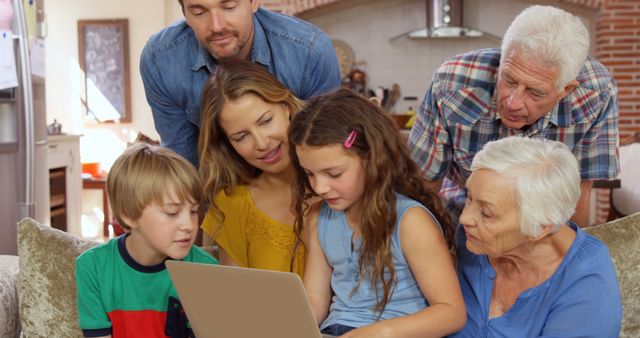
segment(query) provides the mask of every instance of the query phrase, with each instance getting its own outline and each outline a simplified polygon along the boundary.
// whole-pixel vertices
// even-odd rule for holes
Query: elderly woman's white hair
[[[554,141],[513,136],[488,143],[475,155],[470,170],[486,169],[491,170],[502,176],[515,179],[515,191],[517,202],[520,208],[520,229],[523,234],[536,237],[540,234],[544,225],[552,225],[551,232],[555,232],[561,225],[566,223],[573,214],[580,195],[580,177],[578,163],[574,156],[563,143]]]
[[[586,28],[579,18],[563,10],[550,6],[535,5],[527,8],[514,19],[503,37],[501,49],[501,65],[506,54],[514,48],[519,51],[521,56],[530,57],[544,65],[551,67],[559,71],[555,86],[559,90],[577,77],[587,57],[589,46],[589,35]]]

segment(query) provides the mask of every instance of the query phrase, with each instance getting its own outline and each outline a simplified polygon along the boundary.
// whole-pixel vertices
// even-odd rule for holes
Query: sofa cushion
[[[620,337],[640,337],[640,293],[640,212],[632,215],[593,227],[585,228],[586,231],[603,241],[608,247],[611,256],[615,265],[620,288],[623,310],[622,327]]]
[[[0,255],[0,337],[6,337],[11,338],[18,337],[20,326],[18,315],[18,296],[16,284],[19,269],[18,266],[18,257],[14,256]]]
[[[18,287],[20,314],[23,337],[83,337],[78,325],[75,279],[75,258],[84,251],[98,244],[97,242],[85,240],[50,227],[40,225],[34,219],[24,218],[18,225],[18,251],[20,272],[18,278]]]

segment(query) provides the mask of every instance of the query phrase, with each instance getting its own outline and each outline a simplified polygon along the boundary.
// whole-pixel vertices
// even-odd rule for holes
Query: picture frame
[[[105,20],[77,20],[78,32],[79,65],[81,70],[84,89],[82,94],[81,101],[85,120],[94,120],[100,122],[131,122],[131,107],[128,30],[128,19],[109,19]]]

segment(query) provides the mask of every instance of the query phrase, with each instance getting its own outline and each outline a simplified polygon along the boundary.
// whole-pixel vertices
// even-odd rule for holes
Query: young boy
[[[198,174],[192,165],[174,152],[165,148],[139,143],[129,147],[116,161],[108,174],[107,187],[111,207],[116,218],[128,232],[80,255],[76,261],[76,278],[80,327],[86,337],[187,337],[191,332],[164,263],[165,259],[172,259],[203,263],[218,264],[217,260],[193,244],[197,234],[199,207],[204,198]]]

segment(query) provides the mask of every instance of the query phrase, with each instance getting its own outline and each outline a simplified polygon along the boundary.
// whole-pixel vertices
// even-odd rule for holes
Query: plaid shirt
[[[589,57],[577,78],[579,86],[563,99],[547,114],[525,130],[513,130],[502,125],[497,108],[496,84],[500,57],[500,49],[484,49],[459,55],[444,63],[435,74],[431,86],[426,94],[409,137],[409,147],[412,157],[418,163],[426,179],[435,180],[445,177],[440,193],[450,214],[456,222],[462,210],[466,197],[464,185],[470,174],[470,165],[475,154],[488,142],[513,135],[536,138],[543,138],[563,142],[575,155],[579,163],[582,180],[615,179],[619,169],[617,156],[618,136],[618,105],[616,85],[607,68]]]

